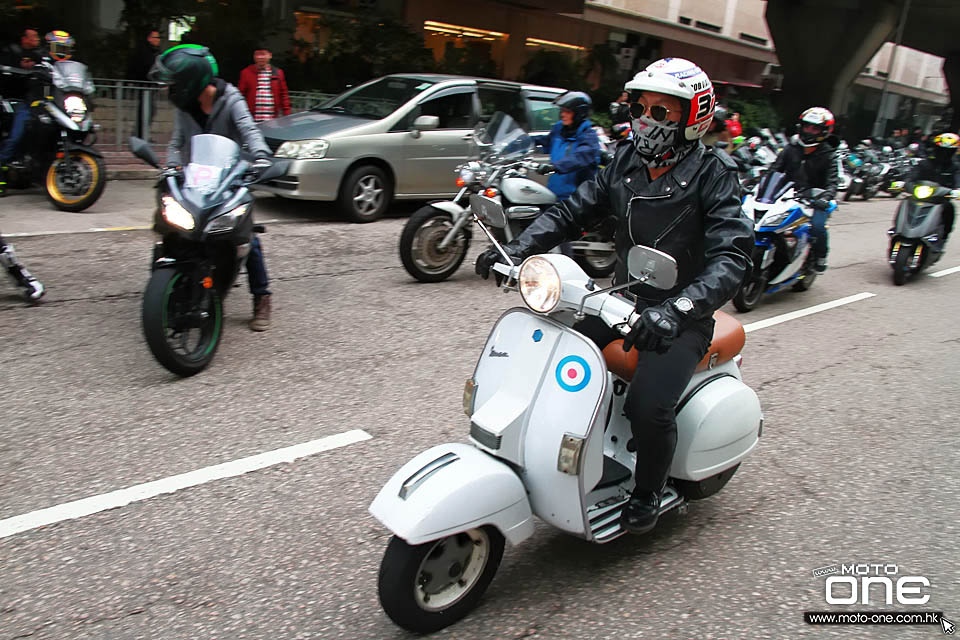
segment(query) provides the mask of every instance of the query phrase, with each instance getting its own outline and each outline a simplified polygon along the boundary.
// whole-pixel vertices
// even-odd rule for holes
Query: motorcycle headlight
[[[769,227],[773,227],[778,226],[784,222],[788,218],[792,211],[786,211],[767,217],[762,220],[761,226]]]
[[[464,186],[473,182],[475,177],[474,171],[469,168],[465,167],[461,169],[460,168],[458,180],[456,182],[458,186]]]
[[[934,193],[935,189],[927,185],[919,185],[915,187],[913,193],[914,197],[918,199],[925,199],[929,197]]]
[[[68,95],[64,101],[64,109],[67,115],[75,122],[80,122],[86,117],[87,107],[83,98],[77,95]]]
[[[189,231],[193,230],[196,225],[193,215],[178,203],[171,196],[164,196],[162,199],[162,214],[165,220],[171,224],[184,230]]]
[[[323,139],[313,140],[287,141],[280,146],[274,155],[281,158],[306,159],[320,159],[324,158],[329,147],[329,142]]]
[[[561,279],[555,267],[545,258],[538,256],[533,256],[525,261],[521,266],[518,278],[520,293],[525,304],[532,310],[539,313],[549,313],[555,309],[559,303],[561,290]]]
[[[244,204],[226,213],[216,217],[207,224],[204,231],[207,233],[219,233],[232,231],[241,218],[246,214],[249,209],[249,204]]]

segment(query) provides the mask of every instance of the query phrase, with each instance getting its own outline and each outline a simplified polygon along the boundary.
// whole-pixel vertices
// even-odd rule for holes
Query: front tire
[[[220,297],[214,287],[204,288],[199,305],[193,305],[194,285],[191,275],[174,269],[160,269],[153,272],[144,293],[142,316],[144,336],[152,353],[159,363],[172,372],[183,377],[191,376],[201,371],[213,360],[222,331],[222,305]]]
[[[477,604],[492,580],[502,558],[504,547],[504,536],[494,527],[486,526],[418,545],[410,545],[396,535],[392,537],[381,564],[378,582],[378,594],[383,609],[396,624],[407,630],[419,633],[430,633],[446,627],[465,617]]]
[[[814,267],[815,260],[811,251],[804,267],[805,271],[804,275],[791,287],[793,291],[801,292],[809,290],[814,283],[818,274]]]
[[[907,279],[909,268],[907,264],[910,257],[910,252],[904,252],[902,245],[898,252],[893,268],[894,268],[893,279],[895,285],[900,286],[904,285]]]
[[[383,216],[392,199],[392,185],[385,172],[381,169],[373,165],[365,165],[356,168],[349,173],[342,183],[338,201],[341,210],[348,219],[357,223],[367,223],[375,221]]]
[[[750,276],[743,284],[733,299],[734,305],[739,312],[748,312],[754,309],[759,303],[763,295],[765,287],[765,283],[762,278],[757,278]]]
[[[45,173],[45,189],[48,200],[57,208],[64,211],[77,212],[85,210],[97,201],[105,188],[106,172],[102,159],[84,151],[72,151],[70,155],[71,163],[68,171],[62,159],[54,159]]]
[[[403,266],[410,275],[421,282],[438,282],[446,279],[458,270],[466,256],[471,238],[463,227],[453,241],[442,251],[438,246],[454,225],[454,220],[451,214],[431,206],[425,206],[414,213],[408,220],[400,237],[399,250]]]

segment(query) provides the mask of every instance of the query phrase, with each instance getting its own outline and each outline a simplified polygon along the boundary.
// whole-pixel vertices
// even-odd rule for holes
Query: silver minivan
[[[382,216],[393,199],[420,200],[452,197],[456,190],[454,168],[467,158],[474,125],[502,110],[532,133],[547,133],[560,115],[552,101],[565,90],[504,81],[433,74],[396,74],[369,81],[306,111],[259,124],[275,157],[294,159],[286,175],[257,188],[288,198],[338,202],[344,214],[355,222],[371,222]]]

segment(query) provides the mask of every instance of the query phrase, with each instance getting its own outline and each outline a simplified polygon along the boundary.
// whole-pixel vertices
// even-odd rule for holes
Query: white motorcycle
[[[638,318],[634,303],[614,292],[643,282],[667,290],[676,283],[677,263],[671,256],[647,247],[634,247],[629,254],[630,283],[600,290],[573,260],[557,253],[531,257],[519,266],[495,265],[493,270],[506,277],[506,289],[519,290],[526,307],[506,310],[491,331],[472,377],[466,381],[462,405],[471,422],[469,442],[438,445],[414,457],[391,477],[370,506],[370,513],[394,533],[382,559],[378,587],[380,601],[387,615],[401,627],[417,632],[432,632],[460,620],[476,606],[500,564],[506,540],[516,546],[534,533],[534,516],[567,533],[602,544],[622,536],[619,518],[634,486],[635,450],[628,421],[623,414],[624,399],[637,361],[637,352],[624,353],[619,338],[602,350],[571,326],[590,314],[624,335]],[[739,355],[746,338],[741,324],[732,317],[718,311],[714,340],[677,406],[678,443],[659,512],[686,508],[686,500],[705,498],[721,490],[757,443],[764,423],[757,394],[741,380]]]

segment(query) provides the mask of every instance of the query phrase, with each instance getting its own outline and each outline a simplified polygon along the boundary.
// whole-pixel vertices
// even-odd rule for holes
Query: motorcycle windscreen
[[[602,442],[604,413],[598,410],[609,397],[608,374],[602,355],[596,345],[579,333],[548,318],[518,307],[505,313],[491,332],[474,374],[476,387],[471,429],[472,440],[486,450],[521,467],[533,510],[542,519],[569,532],[582,533],[584,529],[581,500],[584,492],[595,485],[602,473]],[[580,444],[578,472],[568,473],[558,469],[558,462],[565,436]]]
[[[768,172],[759,182],[756,193],[756,201],[761,203],[770,204],[775,202],[788,190],[794,186],[794,182],[789,180],[785,174],[780,172]]]
[[[67,60],[69,61],[59,61],[54,66],[52,74],[52,81],[55,87],[66,93],[81,93],[85,95],[90,95],[95,91],[95,87],[88,70],[87,66],[80,62]]]
[[[190,144],[190,161],[184,170],[183,194],[186,198],[201,209],[206,209],[218,203],[210,202],[210,196],[217,192],[221,184],[239,160],[241,148],[234,141],[222,136],[210,134],[192,136]]]
[[[480,147],[475,154],[471,152],[471,156],[485,157],[494,155],[503,160],[522,158],[532,152],[535,146],[533,139],[522,129],[512,117],[503,112],[497,111],[488,122],[478,124],[474,133],[474,139]]]

